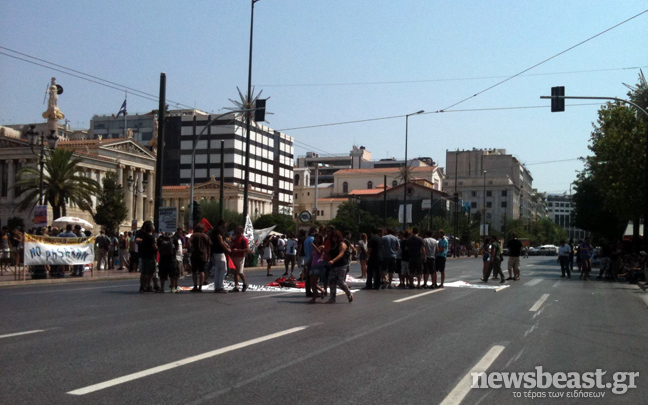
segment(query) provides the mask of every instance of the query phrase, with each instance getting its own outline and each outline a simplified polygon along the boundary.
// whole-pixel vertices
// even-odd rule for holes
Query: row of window
[[[470,203],[471,209],[476,209],[477,207],[477,202],[472,202]],[[507,203],[506,201],[502,201],[500,206],[502,207],[500,208],[505,208],[507,207]],[[486,202],[486,208],[492,208],[492,202],[488,201],[490,202]]]
[[[570,203],[555,203],[555,207],[568,208],[570,207]],[[554,203],[550,202],[547,203],[548,207],[554,207]]]

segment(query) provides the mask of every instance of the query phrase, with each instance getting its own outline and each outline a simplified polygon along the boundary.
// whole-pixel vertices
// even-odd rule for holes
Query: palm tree
[[[101,188],[98,182],[81,174],[83,172],[80,166],[82,159],[73,156],[73,151],[62,149],[56,149],[44,160],[43,183],[43,198],[52,207],[54,219],[67,215],[66,204],[73,203],[81,209],[92,214],[92,203],[91,196],[100,194]],[[22,190],[24,197],[16,208],[21,211],[28,209],[32,210],[37,203],[40,190],[40,172],[38,167],[23,167],[18,173],[18,179],[14,187]]]

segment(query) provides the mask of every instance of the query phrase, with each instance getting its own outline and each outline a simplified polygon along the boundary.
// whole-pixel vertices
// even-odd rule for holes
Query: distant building
[[[352,169],[369,168],[373,167],[371,160],[372,154],[362,146],[358,147],[354,145],[353,148],[349,154],[333,155],[320,156],[317,152],[309,152],[304,156],[297,158],[297,168],[309,168],[314,173],[315,168],[319,167],[317,175],[317,181],[320,183],[332,183],[334,173],[343,169]],[[310,179],[310,185],[315,185],[316,177],[313,175]],[[299,179],[294,180],[298,183]]]
[[[481,212],[491,230],[504,231],[507,219],[521,219],[529,221],[539,219],[544,212],[542,199],[532,187],[533,178],[529,170],[515,157],[506,153],[506,149],[471,149],[473,150],[446,151],[446,170],[447,176],[444,182],[444,190],[451,195],[458,194],[458,198],[470,204],[471,214]]]
[[[584,239],[586,235],[585,231],[572,225],[575,218],[573,216],[574,204],[571,196],[564,194],[549,194],[546,200],[548,212],[548,217],[554,221],[557,224],[568,231],[569,238],[575,240]]]

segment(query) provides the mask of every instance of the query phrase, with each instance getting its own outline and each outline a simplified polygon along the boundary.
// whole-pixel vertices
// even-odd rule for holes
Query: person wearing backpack
[[[340,287],[346,294],[350,304],[353,300],[353,296],[346,283],[346,270],[350,257],[350,251],[339,230],[333,230],[330,236],[330,249],[328,253],[329,260],[328,264],[330,267],[329,275],[330,297],[327,304],[336,304],[336,287]]]
[[[160,281],[160,290],[157,292],[164,293],[164,288],[167,278],[170,278],[170,287],[172,293],[177,293],[178,281],[178,270],[176,264],[176,258],[177,246],[174,240],[167,234],[163,232],[157,240],[157,244],[159,251],[159,257],[158,266]]]

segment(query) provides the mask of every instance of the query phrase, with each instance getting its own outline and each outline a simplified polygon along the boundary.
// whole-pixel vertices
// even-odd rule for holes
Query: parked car
[[[537,248],[538,253],[536,254],[540,255],[553,256],[557,255],[558,251],[558,248],[554,245],[542,245]]]

